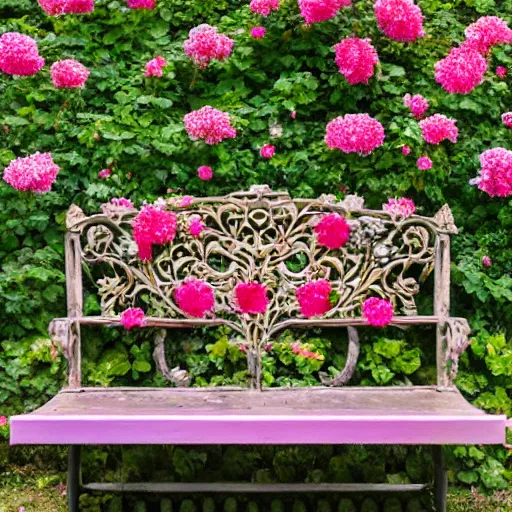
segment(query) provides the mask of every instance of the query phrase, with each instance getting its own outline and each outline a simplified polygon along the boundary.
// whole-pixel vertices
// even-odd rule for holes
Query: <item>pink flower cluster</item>
[[[4,170],[3,177],[4,181],[19,191],[30,191],[38,193],[44,193],[50,191],[60,169],[54,162],[50,153],[42,153],[36,152],[35,154],[25,157],[21,157],[11,161],[8,167]]]
[[[133,203],[128,199],[124,198],[115,198],[111,199],[111,204],[115,206],[120,208],[133,209],[134,207]]]
[[[512,195],[512,151],[499,147],[484,151],[480,156],[481,169],[478,177],[470,181],[470,184],[476,184],[480,190],[484,191],[492,197],[504,197]]]
[[[203,230],[205,229],[205,226],[203,222],[201,217],[198,215],[191,215],[189,219],[189,231],[192,236],[196,238],[198,238]]]
[[[15,32],[7,32],[0,36],[0,70],[7,74],[18,76],[30,76],[35,74],[41,70],[45,63],[43,58],[39,56],[37,43],[31,37]]]
[[[423,23],[423,16],[420,7],[414,4],[413,0],[376,0],[374,8],[377,21],[380,30],[388,37],[396,41],[407,42],[415,41],[418,38],[424,36]]]
[[[357,153],[365,155],[369,154],[375,149],[383,144],[385,136],[384,129],[380,122],[366,114],[347,114],[344,116],[340,116],[329,122],[326,129],[325,142],[330,149],[338,148],[345,153]]]
[[[383,327],[387,325],[392,321],[393,315],[393,307],[390,301],[385,299],[381,299],[374,297],[372,297],[365,300],[362,307],[362,314],[370,325],[378,327]]]
[[[428,157],[427,156],[423,156],[419,158],[418,157],[417,164],[418,169],[423,170],[429,170],[432,168],[433,164],[432,160]]]
[[[396,217],[400,217],[404,219],[414,214],[416,208],[414,202],[410,199],[403,197],[397,199],[395,198],[389,198],[388,203],[382,205],[383,210],[389,212],[392,216]]]
[[[430,105],[427,99],[422,96],[418,94],[411,96],[410,94],[406,94],[403,99],[404,106],[409,107],[413,116],[417,119],[421,118],[428,109]]]
[[[312,281],[301,286],[296,290],[296,296],[303,316],[308,317],[312,317],[322,315],[329,311],[332,307],[330,300],[331,285],[326,279],[321,279],[316,281]]]
[[[188,315],[197,318],[204,318],[207,313],[213,312],[215,306],[214,293],[212,287],[202,280],[194,278],[190,278],[174,290],[174,297],[180,309]]]
[[[512,112],[507,112],[502,114],[501,118],[504,125],[509,128],[512,128]]]
[[[182,196],[178,204],[178,207],[185,208],[183,207],[187,207],[191,205],[193,201],[193,197],[188,195],[184,195],[186,196]]]
[[[251,30],[251,36],[256,39],[263,39],[266,33],[266,29],[263,27],[259,26],[257,27],[253,27]]]
[[[435,65],[435,79],[447,92],[452,93],[467,94],[473,91],[474,88],[482,83],[484,75],[487,70],[487,61],[480,53],[473,49],[468,47],[460,47],[452,49],[447,57],[439,61]]]
[[[335,54],[335,61],[338,67],[339,72],[344,75],[350,85],[354,85],[359,83],[363,83],[367,84],[369,79],[373,76],[375,65],[378,64],[379,60],[376,50],[371,44],[371,39],[347,38],[334,46]]]
[[[185,128],[189,136],[193,140],[205,139],[206,144],[213,145],[219,143],[226,138],[236,138],[236,130],[231,126],[229,114],[216,109],[210,106],[205,106],[200,109],[189,113],[184,116],[184,120]]]
[[[147,62],[145,68],[145,77],[163,77],[163,68],[167,65],[167,61],[161,56],[157,56],[157,57]]]
[[[260,149],[260,156],[266,159],[271,159],[275,153],[275,148],[273,145],[267,144]]]
[[[347,6],[351,6],[351,0],[298,0],[301,15],[304,19],[307,25],[328,20],[336,16],[341,8]]]
[[[269,16],[272,11],[278,10],[279,6],[280,0],[251,0],[249,7],[252,11],[261,15],[265,17]]]
[[[177,222],[177,218],[175,214],[151,205],[145,205],[139,212],[132,222],[133,232],[133,237],[138,246],[139,256],[143,261],[151,261],[152,257],[152,244],[162,245],[173,240],[176,234]]]
[[[53,83],[56,88],[83,88],[90,74],[90,71],[78,61],[71,59],[64,60],[55,62],[51,67],[51,75]]]
[[[490,267],[492,265],[492,261],[490,257],[487,255],[482,258],[482,264],[486,267]]]
[[[404,156],[408,156],[411,152],[411,148],[409,146],[405,145],[403,146],[402,147],[402,153]]]
[[[320,360],[324,360],[324,356],[319,353],[311,351],[307,348],[307,344],[305,347],[299,342],[294,342],[291,346],[293,354],[299,355],[305,358]]]
[[[3,426],[7,425],[7,418],[4,416],[0,416],[0,427],[5,427]]]
[[[94,0],[38,0],[39,4],[48,15],[54,16],[66,14],[84,14],[91,13],[94,9]]]
[[[345,219],[337,213],[329,213],[331,214],[324,215],[320,221],[315,227],[314,229],[317,235],[318,244],[333,249],[338,249],[345,245],[349,238],[350,234],[350,228]]]
[[[466,39],[463,45],[471,48],[484,55],[488,53],[494,45],[512,43],[512,31],[504,20],[496,16],[486,16],[480,18],[474,23],[468,26],[465,31]]]
[[[207,166],[200,166],[198,169],[198,175],[201,180],[205,181],[210,180],[213,176],[213,171],[211,167]]]
[[[111,176],[111,169],[109,168],[105,168],[107,169],[102,169],[102,170],[98,172],[98,177],[101,179],[105,179]]]
[[[127,6],[131,9],[145,9],[152,10],[155,8],[156,4],[156,0],[127,0]]]
[[[241,283],[237,284],[234,291],[237,305],[240,312],[247,314],[256,314],[265,313],[265,312],[270,301],[267,296],[267,289],[265,285],[254,282],[248,282],[246,283]]]
[[[424,140],[428,143],[437,145],[444,140],[449,140],[453,143],[457,143],[458,129],[455,124],[456,120],[447,118],[447,117],[441,114],[436,114],[419,122]]]
[[[507,75],[507,68],[503,66],[497,66],[496,71],[496,75],[500,78],[505,78]]]
[[[144,311],[140,308],[127,308],[121,315],[120,322],[125,329],[129,330],[135,327],[143,327],[147,325]]]
[[[225,60],[231,53],[235,41],[224,35],[217,32],[217,28],[206,24],[202,24],[190,30],[188,39],[184,43],[184,50],[186,55],[191,58],[198,67],[202,68],[206,68],[212,59]]]

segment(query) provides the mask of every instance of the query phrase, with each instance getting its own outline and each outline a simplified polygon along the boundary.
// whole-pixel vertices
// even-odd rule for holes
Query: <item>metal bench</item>
[[[179,492],[388,491],[422,490],[428,485],[298,484],[275,485],[229,484],[82,484],[80,474],[80,445],[93,444],[312,444],[417,444],[433,446],[436,510],[445,511],[447,479],[443,465],[442,444],[504,444],[507,417],[486,414],[468,403],[454,387],[459,355],[468,347],[469,328],[466,319],[450,317],[450,235],[457,232],[449,207],[445,205],[432,219],[415,215],[402,219],[383,211],[367,210],[356,195],[339,202],[331,195],[314,199],[291,199],[285,192],[273,192],[266,186],[253,186],[251,190],[222,197],[197,198],[184,208],[176,198],[167,200],[166,208],[176,212],[181,227],[171,243],[153,247],[153,261],[143,263],[138,257],[131,224],[137,210],[104,204],[103,214],[88,217],[74,205],[67,215],[66,260],[68,317],[54,320],[49,327],[52,338],[60,345],[69,363],[69,385],[38,411],[11,418],[11,444],[69,444],[68,492],[70,511],[78,511],[78,490]],[[437,384],[430,386],[344,387],[354,373],[359,353],[358,327],[368,325],[361,313],[361,302],[371,295],[390,299],[396,312],[390,325],[433,324],[437,331]],[[119,312],[139,303],[141,294],[146,296],[147,328],[160,328],[155,340],[155,365],[174,386],[167,388],[82,388],[80,326],[91,325],[120,326]],[[264,388],[261,376],[261,356],[267,343],[283,328],[307,328],[312,326],[348,328],[349,342],[345,367],[333,378],[322,374],[318,386],[306,388]],[[166,328],[226,325],[245,340],[249,378],[246,388],[188,388],[190,379],[186,370],[168,367],[164,347]],[[173,289],[192,275],[205,281],[215,290],[215,312],[209,319],[186,316],[173,299]],[[307,281],[322,278],[327,279],[337,294],[331,309],[322,316],[307,319],[301,314],[295,291]],[[234,286],[246,280],[266,284],[271,298],[265,314],[238,314],[232,302]],[[314,229],[322,215],[336,211],[350,223],[350,239],[341,249],[331,250],[319,244]],[[98,284],[103,316],[84,316],[82,305],[82,267],[104,266]],[[435,270],[433,314],[418,316],[414,298],[430,271]],[[207,228],[195,239],[183,228],[192,214],[199,215]],[[285,262],[302,253],[303,269],[291,271]]]

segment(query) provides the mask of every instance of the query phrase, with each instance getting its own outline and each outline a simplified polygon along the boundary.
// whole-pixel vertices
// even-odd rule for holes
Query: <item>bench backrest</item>
[[[78,206],[71,206],[67,216],[66,262],[68,318],[52,321],[51,335],[61,344],[70,363],[70,386],[77,387],[81,385],[80,324],[119,324],[119,314],[127,308],[140,306],[147,312],[147,327],[173,328],[212,325],[227,325],[245,338],[252,388],[261,389],[261,355],[265,346],[278,331],[286,327],[328,326],[349,328],[349,353],[345,369],[334,379],[324,379],[324,385],[339,385],[347,382],[354,370],[359,350],[356,327],[367,324],[361,314],[362,301],[371,296],[389,299],[394,305],[393,325],[437,323],[438,385],[443,386],[453,385],[459,353],[466,348],[468,328],[464,319],[449,319],[450,253],[449,235],[457,232],[447,204],[432,218],[413,215],[404,219],[385,212],[365,209],[361,198],[349,196],[339,203],[334,196],[322,196],[317,199],[291,199],[286,192],[274,192],[264,185],[221,197],[195,198],[187,203],[176,197],[166,200],[165,209],[175,211],[179,227],[173,241],[153,248],[151,261],[140,261],[131,225],[138,210],[108,204],[103,206],[103,213],[87,217]],[[214,313],[205,318],[194,318],[183,312],[176,302],[174,292],[177,287],[193,277],[203,280],[214,289],[215,303]],[[333,293],[333,307],[321,317],[306,318],[302,314],[296,294],[297,288],[312,280],[327,279]],[[335,212],[343,216],[350,226],[350,238],[342,248],[333,250],[318,243],[315,227],[324,215]],[[265,314],[240,314],[234,299],[235,287],[242,282],[257,282],[267,286],[269,302]],[[82,266],[96,277],[103,315],[94,317],[82,315]],[[418,317],[415,299],[421,284],[435,268],[433,312]],[[181,386],[188,383],[188,373],[179,369],[169,370],[165,360],[162,334],[156,338],[155,358],[159,368],[168,379]],[[191,215],[199,216],[205,227],[197,239],[188,230]]]

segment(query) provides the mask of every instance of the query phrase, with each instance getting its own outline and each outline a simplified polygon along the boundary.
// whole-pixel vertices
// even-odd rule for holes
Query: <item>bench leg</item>
[[[447,497],[448,483],[447,472],[444,466],[444,461],[443,446],[432,446],[434,469],[434,486],[435,508],[436,512],[446,512],[447,508]]]
[[[69,512],[79,512],[80,477],[80,466],[81,468],[80,457],[81,447],[76,445],[70,445],[68,451],[68,466],[67,489]]]

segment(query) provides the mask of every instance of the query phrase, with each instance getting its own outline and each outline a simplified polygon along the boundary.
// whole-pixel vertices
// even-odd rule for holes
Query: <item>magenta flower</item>
[[[307,283],[296,289],[296,296],[300,306],[301,314],[306,317],[312,317],[322,315],[328,312],[332,307],[330,300],[331,285],[326,279],[320,279],[322,280],[312,281]]]
[[[320,221],[315,227],[314,229],[317,235],[318,244],[333,249],[338,249],[345,245],[349,238],[350,234],[350,228],[345,219],[337,213],[329,213],[331,214],[324,215]]]
[[[512,30],[508,28],[507,23],[501,18],[494,16],[486,16],[480,18],[474,23],[468,26],[465,31],[466,40],[462,45],[472,48],[485,56],[494,45],[512,43]]]
[[[94,9],[94,0],[38,0],[39,4],[48,15],[55,16],[66,14],[86,14],[92,12]]]
[[[339,72],[344,75],[348,83],[352,85],[363,83],[367,84],[369,79],[373,76],[375,67],[378,64],[379,60],[376,50],[371,44],[371,39],[347,38],[334,46],[335,54],[335,61],[338,67]]]
[[[480,190],[484,191],[492,197],[506,197],[512,194],[512,152],[503,148],[495,148],[484,151],[480,156],[481,169],[478,177],[470,181],[470,184],[476,184]]]
[[[214,293],[212,287],[204,281],[196,278],[191,278],[184,281],[174,292],[174,297],[180,309],[185,313],[190,316],[198,318],[204,318],[207,313],[213,312],[215,306]]]
[[[0,70],[7,74],[17,76],[30,76],[36,74],[41,70],[45,63],[44,59],[39,56],[37,43],[31,37],[15,32],[7,32],[0,36]]]
[[[198,238],[203,230],[205,229],[205,226],[200,216],[198,215],[191,215],[189,219],[189,231],[192,236],[196,238]]]
[[[199,68],[206,68],[212,59],[222,61],[230,56],[235,41],[226,36],[217,32],[217,28],[206,24],[202,24],[190,30],[188,39],[184,42],[184,50],[186,55],[192,59]]]
[[[423,115],[429,108],[429,103],[427,99],[422,96],[418,94],[411,96],[410,94],[406,94],[403,99],[404,106],[409,107],[413,115],[416,119],[420,119]]]
[[[492,265],[492,261],[490,257],[487,255],[482,258],[482,264],[486,267],[490,267]]]
[[[275,148],[273,145],[267,144],[261,148],[260,153],[260,154],[263,158],[268,159],[272,158],[275,153]]]
[[[432,168],[433,164],[432,160],[429,157],[425,156],[421,156],[417,161],[417,165],[418,169],[423,170],[429,170]]]
[[[4,416],[0,416],[0,427],[2,427],[6,425],[7,425],[7,418]]]
[[[210,180],[213,176],[213,171],[211,167],[207,166],[200,166],[198,169],[198,175],[201,180],[205,181]]]
[[[402,153],[404,156],[408,156],[411,152],[411,148],[409,146],[405,145],[403,146],[402,147]]]
[[[127,0],[127,6],[131,9],[145,9],[152,10],[155,8],[156,4],[156,0]]]
[[[249,7],[252,11],[265,17],[267,17],[273,10],[278,10],[279,6],[280,0],[251,0]]]
[[[296,111],[291,111],[290,116],[292,119],[296,119]]]
[[[435,114],[435,115],[428,117],[421,121],[419,123],[424,140],[428,143],[437,145],[444,140],[449,140],[453,143],[457,143],[458,129],[455,124],[456,120],[447,118],[446,116],[439,114]]]
[[[387,325],[392,321],[393,315],[393,306],[389,300],[372,297],[365,300],[362,307],[363,315],[370,325],[378,327],[383,327]]]
[[[101,179],[105,179],[111,176],[111,169],[109,168],[107,168],[102,170],[98,173],[98,177]]]
[[[496,71],[496,75],[500,78],[505,78],[507,74],[507,68],[502,66],[497,66]]]
[[[133,203],[130,200],[123,197],[124,198],[115,198],[111,199],[111,204],[120,208],[133,209],[134,207]]]
[[[390,198],[387,203],[382,205],[383,210],[389,212],[392,216],[397,217],[406,218],[414,214],[415,210],[415,206],[414,202],[410,199],[403,197],[398,199],[394,198]]]
[[[90,74],[90,71],[78,61],[72,59],[69,59],[56,62],[52,65],[50,70],[53,84],[57,88],[83,88]]]
[[[507,112],[502,114],[501,118],[504,125],[509,128],[512,128],[512,112]]]
[[[227,138],[235,138],[237,131],[231,126],[229,114],[216,109],[210,106],[205,106],[200,109],[189,113],[184,116],[184,120],[185,128],[191,140],[198,140],[203,139],[206,144],[213,145],[221,142]]]
[[[351,0],[298,0],[301,15],[304,19],[307,25],[328,20],[336,16],[341,8],[347,6],[351,6]]]
[[[267,289],[265,285],[254,282],[249,282],[245,283],[240,283],[235,286],[235,297],[238,308],[243,314],[256,314],[265,313],[265,312],[270,301],[267,296]]]
[[[266,29],[263,27],[259,26],[257,27],[253,27],[251,30],[251,36],[256,39],[263,39],[266,33]]]
[[[184,208],[189,206],[192,204],[193,200],[193,196],[185,195],[186,196],[182,196],[178,204],[178,207]]]
[[[157,57],[147,62],[145,68],[145,77],[163,77],[163,68],[167,65],[167,61],[161,56],[157,56]]]
[[[423,16],[420,7],[414,4],[413,0],[376,0],[374,7],[376,17],[379,28],[387,37],[396,41],[406,42],[410,42],[424,36],[423,23]]]
[[[121,315],[120,321],[122,325],[125,329],[129,330],[135,327],[143,327],[147,325],[144,311],[140,308],[127,308]]]
[[[37,152],[30,156],[18,158],[12,161],[4,171],[3,176],[4,181],[17,190],[22,191],[29,191],[39,193],[49,192],[61,168],[55,164],[50,153],[41,153]]]

